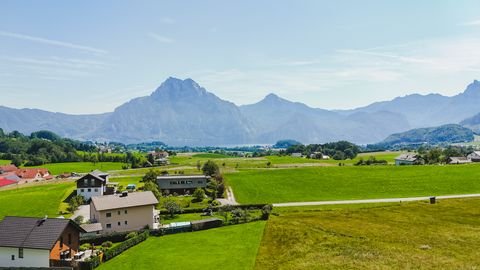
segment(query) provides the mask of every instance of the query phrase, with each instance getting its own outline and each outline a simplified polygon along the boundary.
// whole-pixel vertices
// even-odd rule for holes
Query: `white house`
[[[467,159],[469,159],[473,162],[480,162],[480,151],[475,151],[471,153],[467,156]]]
[[[85,200],[89,200],[95,196],[102,196],[107,193],[107,186],[109,183],[109,175],[106,173],[96,170],[80,178],[76,181],[77,187],[77,195],[82,195]]]

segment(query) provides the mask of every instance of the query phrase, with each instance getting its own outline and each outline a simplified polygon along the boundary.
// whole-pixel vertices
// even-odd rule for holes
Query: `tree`
[[[211,179],[211,180],[208,184],[208,186],[210,190],[210,195],[212,198],[212,200],[214,200],[216,199],[218,195],[219,185],[218,181],[215,179]]]
[[[76,211],[80,205],[84,204],[85,201],[83,196],[79,195],[75,195],[77,196],[72,197],[69,202],[69,205],[67,210],[72,213]]]
[[[171,199],[169,199],[164,202],[164,207],[167,211],[172,219],[173,218],[174,218],[177,213],[181,213],[182,211],[182,210],[179,204],[173,200]]]
[[[160,172],[156,170],[150,169],[143,177],[141,181],[142,182],[156,182],[157,177],[160,175]]]
[[[77,216],[74,220],[75,223],[79,225],[83,224],[84,220],[84,217],[82,215],[78,215],[80,216]]]
[[[12,159],[11,163],[18,167],[20,167],[23,163],[23,161],[21,157],[17,155],[15,155]]]
[[[273,206],[270,204],[263,206],[262,209],[262,219],[264,220],[268,220],[271,213],[273,209]]]
[[[204,189],[198,188],[194,191],[193,195],[194,199],[195,202],[199,202],[203,201],[203,200],[205,197],[205,191],[203,190]]]
[[[160,193],[158,186],[156,182],[148,181],[149,182],[145,182],[144,187],[143,187],[145,191],[151,191],[157,199],[160,199],[161,195],[161,191]]]
[[[209,160],[203,165],[202,170],[204,174],[205,175],[209,176],[213,176],[219,173],[219,169],[218,165],[214,162],[210,160]]]

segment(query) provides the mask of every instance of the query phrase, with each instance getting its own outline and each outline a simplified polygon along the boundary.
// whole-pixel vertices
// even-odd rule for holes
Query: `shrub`
[[[113,246],[113,245],[112,241],[107,241],[102,243],[102,247],[107,248],[109,248]]]
[[[219,206],[222,204],[217,200],[213,200],[211,203],[212,206]]]
[[[92,247],[90,243],[87,243],[83,244],[79,247],[80,251],[83,251],[90,250]]]
[[[149,235],[149,231],[145,231],[137,236],[129,239],[114,247],[106,251],[104,255],[104,261],[107,261],[111,259],[120,254],[131,247],[136,245],[142,242],[147,239]]]
[[[199,188],[197,188],[194,192],[192,196],[194,197],[194,202],[199,202],[203,201],[203,200],[205,197],[205,193],[203,189]]]
[[[127,240],[135,237],[139,234],[136,232],[131,232],[129,233],[125,236],[126,241]]]

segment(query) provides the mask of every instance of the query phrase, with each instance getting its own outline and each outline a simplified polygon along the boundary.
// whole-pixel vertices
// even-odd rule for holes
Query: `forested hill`
[[[441,144],[446,144],[464,142],[470,142],[474,140],[474,135],[473,131],[469,129],[456,124],[451,124],[447,125],[444,125],[437,127],[413,129],[402,133],[393,134],[386,138],[386,139],[377,145],[388,148],[405,145],[426,144],[436,145]]]
[[[95,146],[69,139],[63,138],[52,132],[48,131],[42,131],[34,132],[29,136],[24,135],[17,131],[6,133],[0,128],[0,159],[12,160],[12,163],[18,166],[22,165],[30,166],[41,165],[46,163],[67,162],[82,161],[83,157],[80,156],[77,151],[83,151],[90,152],[95,150]]]

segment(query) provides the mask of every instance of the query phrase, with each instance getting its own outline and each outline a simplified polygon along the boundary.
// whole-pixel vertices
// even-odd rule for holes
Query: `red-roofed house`
[[[54,178],[50,175],[48,169],[42,168],[21,168],[23,169],[18,169],[16,173],[22,180],[22,182],[28,182],[38,180],[46,180]]]
[[[0,166],[0,173],[14,172],[18,170],[18,169],[15,165],[11,164],[9,165],[4,165]]]
[[[0,187],[1,187],[17,183],[16,181],[11,180],[3,178],[0,178]]]

